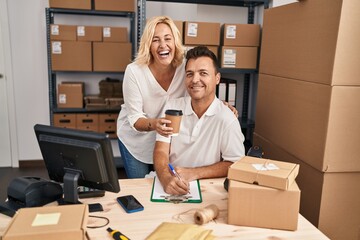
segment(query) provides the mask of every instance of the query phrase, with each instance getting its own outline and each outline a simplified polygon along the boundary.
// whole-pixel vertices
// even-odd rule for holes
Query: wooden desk
[[[307,239],[315,239],[320,240],[325,239],[329,239],[303,217],[299,215],[298,231],[286,231],[227,225],[227,193],[223,187],[223,183],[224,179],[213,179],[201,180],[200,184],[202,192],[203,203],[199,204],[181,203],[182,204],[164,203],[156,203],[150,201],[150,196],[153,179],[125,179],[120,181],[121,192],[117,193],[106,192],[105,196],[101,198],[82,199],[82,202],[89,203],[100,202],[103,206],[104,212],[89,213],[91,215],[107,217],[110,221],[108,226],[97,229],[89,229],[88,232],[91,240],[97,240],[112,239],[107,233],[106,228],[109,227],[120,231],[133,240],[138,240],[145,239],[161,222],[171,222],[194,223],[193,217],[195,209],[203,208],[210,204],[215,204],[219,207],[220,211],[219,217],[214,221],[202,226],[202,227],[213,230],[213,234],[219,239],[247,239],[245,240],[284,239],[300,240]],[[115,200],[117,196],[133,194],[144,206],[144,211],[127,214]],[[4,215],[0,214],[0,234],[1,236],[11,218]],[[104,220],[89,217],[89,225],[101,225],[105,223]]]

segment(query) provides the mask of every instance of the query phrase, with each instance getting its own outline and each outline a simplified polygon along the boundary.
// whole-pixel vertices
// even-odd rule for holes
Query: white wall
[[[41,159],[41,155],[34,134],[33,127],[36,123],[49,124],[48,84],[47,73],[46,27],[45,18],[45,9],[48,5],[48,0],[7,0],[11,46],[11,50],[13,73],[16,123],[17,129],[17,141],[18,156],[19,160],[26,160]],[[238,7],[216,6],[189,4],[147,2],[147,17],[161,14],[168,15],[176,20],[190,20],[216,22],[241,23],[247,23],[247,9]],[[273,6],[277,6],[285,3],[294,2],[294,0],[273,0]],[[255,19],[256,23],[262,23],[262,6],[258,10],[259,16]],[[232,75],[226,77],[233,78],[241,80],[242,76]],[[238,91],[238,96],[242,94],[242,89],[240,85]],[[255,99],[256,95],[251,97]],[[241,104],[237,105],[241,108]]]

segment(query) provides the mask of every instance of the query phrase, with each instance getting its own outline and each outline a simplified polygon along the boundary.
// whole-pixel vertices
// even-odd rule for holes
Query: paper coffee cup
[[[183,114],[181,109],[179,110],[169,109],[165,111],[165,118],[171,121],[171,123],[165,125],[168,127],[172,127],[173,129],[173,134],[170,136],[176,136],[179,134],[181,119]]]

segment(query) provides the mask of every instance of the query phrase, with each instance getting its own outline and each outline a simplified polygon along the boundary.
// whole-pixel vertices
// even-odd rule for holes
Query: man
[[[245,152],[243,143],[244,139],[238,120],[228,107],[223,104],[215,95],[216,85],[219,84],[221,77],[217,67],[217,61],[216,57],[207,47],[199,46],[188,51],[186,56],[185,75],[185,85],[189,96],[182,98],[170,100],[167,104],[165,109],[178,109],[183,111],[179,135],[171,138],[167,138],[157,134],[157,137],[154,150],[154,166],[158,177],[165,191],[170,194],[186,194],[188,191],[188,182],[197,179],[223,177],[227,176],[228,169],[231,164],[244,156]],[[170,163],[173,165],[180,178],[174,175],[170,170],[168,164]]]

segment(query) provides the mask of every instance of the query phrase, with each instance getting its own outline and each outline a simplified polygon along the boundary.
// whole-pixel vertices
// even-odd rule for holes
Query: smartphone
[[[125,196],[117,197],[117,201],[123,208],[127,213],[131,213],[140,211],[144,210],[144,208],[138,200],[132,195],[127,195]]]

